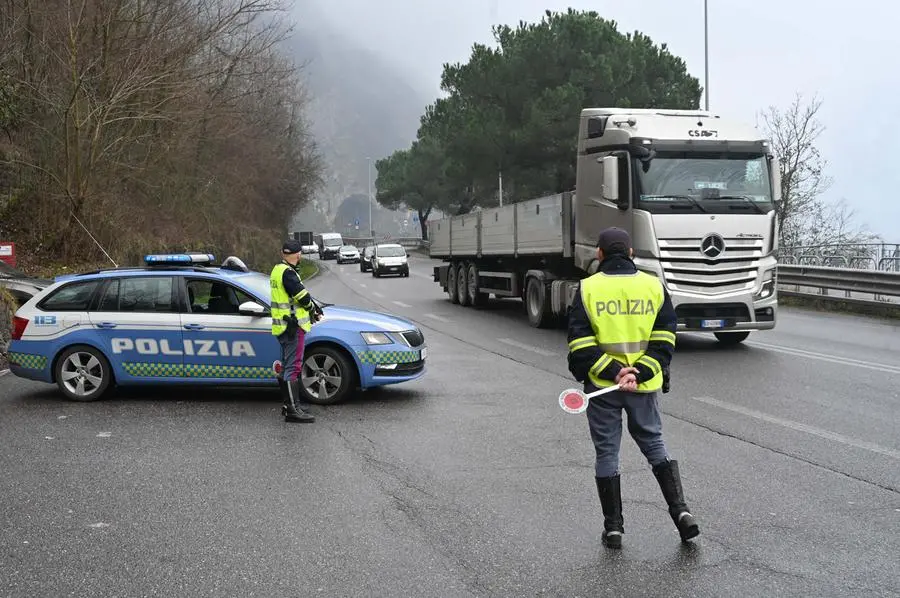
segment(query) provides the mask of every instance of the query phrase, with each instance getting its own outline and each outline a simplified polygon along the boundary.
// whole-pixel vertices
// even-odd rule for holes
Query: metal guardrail
[[[361,248],[374,243],[392,243],[399,244],[407,248],[427,248],[431,243],[418,237],[392,237],[387,235],[382,237],[351,237],[343,236],[342,238],[345,243]]]
[[[777,270],[778,294],[803,296],[883,306],[893,304],[900,308],[900,272],[895,272],[871,269],[848,268],[786,264],[779,264]],[[842,291],[843,295],[831,295],[830,291]]]

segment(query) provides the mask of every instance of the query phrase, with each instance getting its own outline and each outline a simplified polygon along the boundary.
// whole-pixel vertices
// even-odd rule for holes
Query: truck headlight
[[[775,272],[777,271],[773,268],[765,272],[763,277],[763,281],[759,291],[754,298],[754,300],[763,300],[773,295],[776,287],[776,277]]]
[[[393,340],[386,334],[382,332],[360,332],[361,335],[366,344],[371,345],[393,344]]]

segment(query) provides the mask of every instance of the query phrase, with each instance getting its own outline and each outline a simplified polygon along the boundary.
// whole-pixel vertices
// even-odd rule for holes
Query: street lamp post
[[[369,213],[370,235],[374,240],[374,228],[372,220],[372,192],[371,188],[372,184],[371,179],[371,158],[367,156],[368,174],[368,195],[367,197],[368,201]]]
[[[704,92],[705,100],[705,107],[706,111],[709,111],[709,63],[708,40],[708,0],[704,0],[704,39],[705,61],[705,88]]]

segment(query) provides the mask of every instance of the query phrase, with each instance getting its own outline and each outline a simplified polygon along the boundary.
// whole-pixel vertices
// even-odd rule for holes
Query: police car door
[[[258,301],[245,292],[221,278],[184,276],[187,307],[181,317],[185,337],[185,374],[190,377],[207,380],[245,380],[249,382],[274,380],[274,362],[279,359],[278,345],[271,333],[271,317],[240,314],[239,307],[243,302]]]
[[[110,278],[101,293],[97,308],[89,314],[91,322],[105,346],[106,353],[110,358],[117,380],[135,380],[150,381],[183,376],[183,341],[178,302],[178,290],[173,277],[168,275],[138,275]]]

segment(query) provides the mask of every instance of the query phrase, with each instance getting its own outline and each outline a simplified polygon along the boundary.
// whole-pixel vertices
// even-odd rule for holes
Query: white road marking
[[[69,417],[68,415],[61,415],[57,417],[59,418],[57,419],[61,420],[65,419]]]
[[[875,444],[849,437],[833,432],[805,424],[770,415],[751,409],[722,401],[709,397],[691,397],[696,401],[778,425],[797,431],[805,432],[812,435],[846,445],[870,451],[900,460],[900,451],[888,448]]]
[[[97,437],[102,438],[107,438],[111,437],[111,432],[101,432],[97,434]]]
[[[791,347],[786,347],[753,341],[745,344],[773,351],[827,362],[837,364],[846,364],[855,367],[896,374],[900,374],[900,367],[892,365],[869,362],[846,357],[824,354]]]
[[[2,377],[10,373],[10,371],[9,369],[5,369],[1,371],[0,372],[0,377]]]
[[[534,352],[543,356],[550,357],[556,356],[556,353],[543,350],[528,344],[522,343],[511,339],[502,338],[497,339],[497,340],[511,346]]]
[[[364,288],[368,286],[364,283],[359,283],[359,287],[360,286]]]
[[[412,306],[403,302],[399,301],[393,301],[393,303],[403,308],[411,308]]]
[[[451,321],[450,320],[444,317],[434,314],[430,313],[426,313],[425,316],[442,322],[448,323]]]
[[[101,528],[108,527],[111,525],[110,524],[102,522],[98,522],[98,523],[91,524],[87,527],[96,528]]]
[[[380,298],[384,298],[384,295],[380,293],[376,292],[373,292],[373,295]]]

